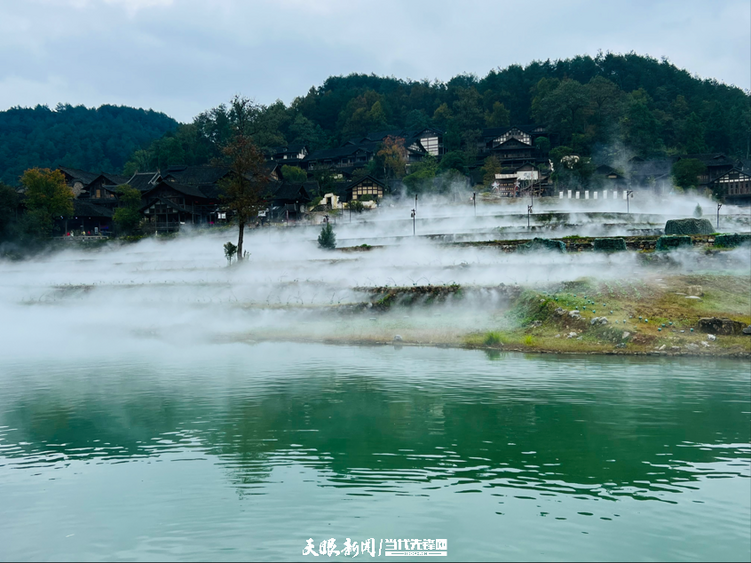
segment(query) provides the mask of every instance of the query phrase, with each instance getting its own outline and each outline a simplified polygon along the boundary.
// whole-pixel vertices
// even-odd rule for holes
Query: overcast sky
[[[331,76],[356,72],[415,79],[446,80],[462,72],[485,76],[490,69],[539,60],[567,58],[580,54],[596,55],[598,50],[622,53],[630,51],[668,60],[702,78],[712,78],[747,89],[751,88],[751,0],[662,1],[568,0],[477,1],[461,0],[404,1],[309,0],[0,0],[0,108],[63,103],[97,106],[106,103],[156,109],[184,122],[240,93],[267,105],[279,98],[287,104]]]

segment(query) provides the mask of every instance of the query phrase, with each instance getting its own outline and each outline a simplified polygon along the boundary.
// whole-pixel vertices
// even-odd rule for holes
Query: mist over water
[[[26,260],[0,262],[0,500],[0,559],[299,559],[307,538],[339,540],[394,537],[449,538],[449,559],[660,559],[749,559],[750,488],[748,362],[705,359],[566,358],[419,348],[330,346],[259,340],[391,341],[395,333],[462,344],[459,335],[501,327],[513,294],[525,286],[545,290],[584,276],[623,285],[689,272],[751,273],[751,253],[742,248],[712,258],[688,249],[656,261],[645,261],[636,253],[505,253],[496,247],[446,245],[438,235],[477,241],[505,238],[504,226],[528,238],[660,228],[667,218],[691,216],[695,201],[650,209],[632,207],[631,223],[606,205],[607,218],[564,201],[543,201],[535,208],[568,213],[556,231],[526,231],[526,203],[473,206],[418,199],[417,236],[412,237],[411,201],[402,199],[371,214],[337,217],[338,246],[372,245],[372,250],[324,251],[316,245],[320,226],[251,229],[245,232],[249,261],[228,268],[221,245],[236,238],[236,230],[185,231],[173,239],[154,238],[96,249],[69,248]],[[429,306],[376,311],[373,288],[462,287]],[[749,217],[743,210],[722,209],[735,231],[749,231]]]
[[[403,325],[417,332],[441,327],[463,333],[495,327],[509,299],[503,288],[522,286],[547,288],[586,276],[621,282],[708,269],[751,271],[751,258],[746,248],[723,254],[722,263],[709,262],[698,252],[675,252],[662,264],[645,265],[637,253],[505,253],[496,248],[442,245],[443,239],[462,236],[474,240],[505,238],[498,226],[512,226],[526,237],[615,232],[624,235],[634,228],[663,226],[667,218],[684,216],[696,203],[682,198],[658,208],[662,215],[645,213],[654,204],[636,199],[631,223],[620,217],[603,216],[575,204],[595,203],[607,211],[625,202],[543,201],[546,214],[567,211],[564,223],[551,233],[527,230],[519,210],[525,204],[478,205],[477,218],[471,205],[448,205],[445,200],[418,200],[418,235],[439,234],[443,237],[411,236],[412,223],[408,213],[415,200],[386,201],[379,211],[349,218],[347,213],[337,218],[335,229],[339,247],[366,244],[376,247],[368,251],[332,252],[317,248],[318,226],[250,229],[244,247],[251,253],[248,262],[228,268],[221,245],[237,236],[234,229],[183,233],[173,240],[149,239],[133,244],[111,245],[98,250],[74,248],[23,261],[0,262],[0,312],[7,328],[4,343],[9,355],[54,355],[75,347],[124,345],[148,337],[188,343],[244,335],[251,338],[303,337],[317,339],[349,333],[353,339],[375,333],[388,341]],[[443,303],[426,311],[367,316],[358,321],[338,313],[353,305],[368,303],[372,287],[441,287],[459,284],[464,290],[460,301],[449,295]],[[722,221],[748,231],[750,219],[743,209],[723,208]]]

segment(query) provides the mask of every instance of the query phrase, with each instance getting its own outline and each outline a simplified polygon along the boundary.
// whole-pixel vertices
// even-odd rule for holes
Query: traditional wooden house
[[[548,154],[537,147],[534,143],[537,139],[546,135],[545,129],[539,126],[514,127],[494,128],[485,129],[482,134],[482,139],[478,144],[478,151],[479,159],[483,160],[490,156],[495,156],[501,163],[503,167],[514,168],[527,164],[542,164],[548,162]]]
[[[495,180],[492,186],[494,192],[502,197],[521,197],[528,195],[532,192],[534,196],[546,195],[549,190],[549,174],[546,172],[542,172],[535,166],[529,163],[512,169],[503,169],[502,172],[495,175]]]
[[[618,170],[608,165],[603,164],[597,167],[591,179],[592,188],[613,189],[623,189],[627,187],[628,181],[624,174],[623,174]]]
[[[387,185],[370,175],[367,176],[354,180],[345,187],[344,192],[344,201],[361,200],[368,195],[370,199],[381,200],[388,191]]]
[[[97,178],[98,174],[73,168],[65,167],[59,167],[56,169],[63,173],[66,183],[72,190],[75,197],[79,196],[87,185]]]
[[[127,182],[130,186],[137,189],[142,193],[144,193],[150,190],[162,179],[161,174],[158,172],[151,172],[135,173]]]
[[[73,200],[74,208],[74,215],[66,221],[66,232],[82,231],[88,234],[95,235],[109,235],[112,231],[112,224],[114,213],[113,207],[109,206],[99,205],[88,199],[81,199],[77,198]]]
[[[751,205],[751,176],[738,168],[734,168],[724,174],[716,178],[708,185],[717,196],[722,197],[728,203],[747,206]]]
[[[271,220],[300,220],[314,198],[317,197],[319,190],[318,182],[313,181],[301,183],[296,183],[285,181],[273,183],[271,186],[271,205],[269,209]]]
[[[149,190],[142,194],[142,204],[140,211],[148,221],[147,229],[152,229],[158,232],[171,232],[178,231],[182,225],[190,224],[197,225],[211,223],[217,211],[216,200],[208,197],[197,187],[162,179]]]
[[[275,147],[267,151],[268,158],[281,164],[295,165],[299,166],[302,161],[308,156],[309,152],[308,147],[303,144],[291,144],[285,147]]]
[[[418,162],[422,160],[427,154],[437,157],[444,155],[443,136],[443,132],[437,129],[429,128],[419,130],[387,130],[375,132],[370,132],[363,138],[350,140],[348,144],[352,144],[356,145],[368,143],[382,143],[387,137],[400,138],[404,140],[404,146],[407,151],[407,163]]]
[[[378,144],[373,142],[356,144],[349,144],[342,147],[331,149],[325,149],[313,152],[305,160],[305,167],[311,171],[323,169],[361,168],[366,166],[369,161],[373,159],[378,149]]]
[[[119,186],[127,183],[128,179],[120,176],[109,174],[99,174],[97,177],[84,187],[83,191],[79,194],[78,198],[87,200],[93,204],[113,208],[117,205],[118,199],[117,191]]]
[[[685,159],[697,160],[706,166],[706,172],[699,177],[699,186],[706,187],[710,187],[710,184],[716,179],[735,168],[740,168],[740,164],[738,161],[728,157],[722,153],[704,153],[700,154],[689,154],[675,158],[675,162]]]

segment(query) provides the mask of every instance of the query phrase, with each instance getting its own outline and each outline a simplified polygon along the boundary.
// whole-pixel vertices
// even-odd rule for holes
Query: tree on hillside
[[[497,128],[508,127],[510,124],[510,113],[503,103],[496,101],[492,107],[492,111],[485,112],[485,126],[491,128]]]
[[[494,182],[496,178],[496,174],[500,174],[502,169],[501,164],[499,160],[496,156],[490,156],[485,159],[482,169],[483,173],[483,182],[486,186],[490,186]]]
[[[406,170],[407,151],[404,145],[405,141],[404,138],[391,136],[387,136],[383,141],[380,149],[377,153],[377,157],[382,160],[385,174],[387,178],[400,178],[404,177]]]
[[[438,170],[438,163],[435,157],[431,155],[427,155],[422,161],[412,165],[410,174],[403,179],[408,194],[413,195],[421,193],[425,191],[432,190]]]
[[[118,229],[118,234],[127,235],[131,235],[135,234],[141,222],[142,218],[139,209],[141,202],[141,194],[139,190],[127,184],[117,187],[117,192],[119,196],[119,207],[114,211],[113,220]]]
[[[468,158],[465,151],[456,151],[446,152],[441,159],[439,167],[442,171],[455,170],[463,174],[467,173]]]
[[[706,174],[707,168],[705,164],[696,159],[681,159],[673,165],[672,174],[676,185],[684,189],[692,188],[698,186],[700,176]]]
[[[21,183],[25,190],[27,213],[30,220],[30,228],[42,236],[51,236],[55,222],[58,218],[63,219],[71,216],[74,211],[73,200],[75,195],[66,183],[62,171],[34,168],[25,171],[21,178]]]
[[[281,174],[283,179],[290,182],[295,183],[304,183],[307,179],[307,173],[299,167],[287,165],[283,165],[281,168]]]
[[[247,222],[258,214],[267,205],[269,180],[265,165],[265,158],[251,138],[252,119],[258,108],[247,98],[235,95],[227,112],[232,130],[232,135],[222,150],[225,163],[230,167],[231,173],[222,183],[224,191],[224,201],[233,214],[238,224],[238,233],[237,256],[238,261],[244,259],[243,249],[244,229]]]

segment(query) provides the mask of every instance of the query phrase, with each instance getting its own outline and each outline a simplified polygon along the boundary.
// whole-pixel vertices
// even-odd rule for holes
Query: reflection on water
[[[101,351],[102,360],[26,361],[6,364],[0,376],[0,457],[0,558],[233,559],[298,559],[306,539],[392,537],[449,538],[449,559],[748,559],[751,555],[749,461],[751,457],[748,363],[720,360],[493,356],[461,350],[365,348],[283,344],[215,346],[204,349],[168,350],[146,342],[138,352]]]

